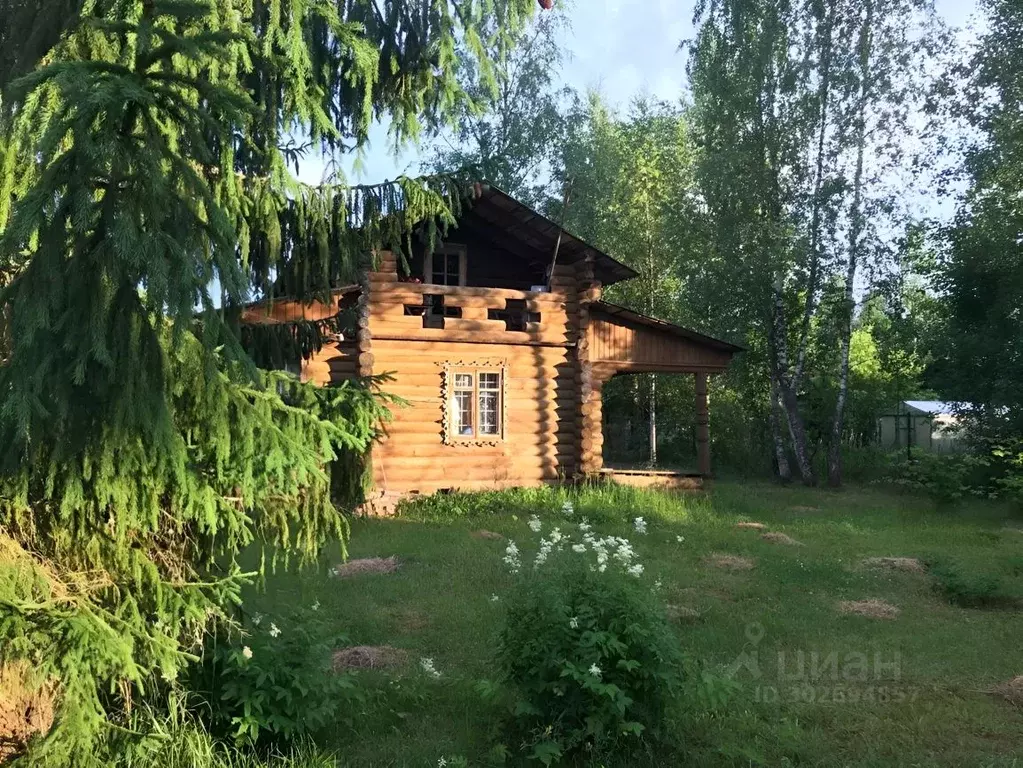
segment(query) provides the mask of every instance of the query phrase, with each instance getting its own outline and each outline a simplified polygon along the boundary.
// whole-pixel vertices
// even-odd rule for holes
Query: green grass
[[[587,515],[599,533],[629,536],[637,548],[649,585],[660,579],[665,601],[698,609],[700,617],[677,625],[685,650],[714,670],[724,671],[744,653],[757,654],[761,677],[739,671],[742,690],[719,714],[678,723],[676,743],[690,765],[1014,765],[1023,741],[1023,711],[982,691],[1022,673],[1023,533],[1002,531],[1007,524],[1023,527],[1007,508],[981,503],[938,511],[927,500],[864,489],[830,492],[722,482],[706,495],[683,496],[596,487],[577,491],[543,490],[441,497],[419,501],[396,519],[357,520],[353,525],[350,557],[397,555],[404,563],[399,573],[340,580],[327,576],[328,556],[319,572],[280,573],[267,579],[266,592],[249,597],[247,608],[268,613],[317,602],[355,644],[387,644],[408,650],[413,660],[431,656],[443,677],[430,681],[414,664],[398,673],[362,673],[369,695],[364,707],[323,741],[351,765],[434,766],[441,756],[465,755],[471,765],[484,764],[495,739],[496,715],[476,693],[477,680],[493,677],[491,646],[502,619],[502,596],[510,586],[501,542],[472,538],[471,532],[486,528],[514,539],[527,557],[538,538],[525,524],[531,512],[564,525],[559,511],[564,497],[575,501],[575,520]],[[952,602],[936,576],[863,570],[858,562],[870,556],[912,556],[955,573],[968,583],[999,584],[997,608],[964,608]],[[837,601],[882,598],[901,609],[895,621],[839,614]],[[728,572],[704,566],[702,556],[720,551],[756,559],[753,570]],[[758,532],[733,527],[740,520],[758,521],[803,543],[791,547],[763,541]],[[837,681],[825,663],[822,675],[813,676],[814,659],[827,660],[834,653],[839,661]],[[632,533],[631,519],[642,514],[650,527],[646,537]],[[888,664],[899,657],[898,677],[888,665],[875,674],[874,661]]]

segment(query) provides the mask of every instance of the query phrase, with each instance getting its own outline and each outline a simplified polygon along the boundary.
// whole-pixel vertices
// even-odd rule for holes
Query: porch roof
[[[594,307],[593,311],[603,313],[630,323],[646,327],[658,332],[685,339],[700,345],[731,354],[745,351],[744,347],[700,333],[691,329],[680,326],[648,316],[622,306],[605,301],[598,301]]]

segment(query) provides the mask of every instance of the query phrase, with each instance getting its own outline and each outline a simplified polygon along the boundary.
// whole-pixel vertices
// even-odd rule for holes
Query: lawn
[[[674,753],[690,765],[1018,765],[1013,755],[1023,753],[1023,710],[984,691],[1023,673],[1020,639],[1023,633],[1023,519],[1004,507],[978,502],[943,509],[924,499],[869,489],[830,492],[722,482],[706,494],[676,495],[601,487],[439,497],[420,501],[395,518],[354,521],[349,557],[398,556],[400,571],[336,579],[326,571],[339,560],[336,551],[327,554],[319,571],[280,572],[267,578],[265,591],[247,598],[247,609],[270,614],[313,605],[356,645],[390,645],[408,651],[411,662],[399,670],[359,672],[368,697],[326,740],[347,765],[431,766],[460,755],[473,765],[487,764],[499,716],[477,691],[478,680],[493,678],[491,648],[502,621],[502,599],[513,582],[502,559],[507,542],[477,537],[482,529],[516,540],[527,563],[539,537],[526,526],[530,514],[572,531],[560,510],[565,497],[574,500],[574,521],[586,515],[599,533],[630,537],[646,570],[640,578],[660,593],[676,615],[677,630],[686,651],[719,675],[731,671],[742,686],[718,712],[678,722]],[[983,597],[999,588],[1000,598],[988,607],[962,607],[949,601],[934,570],[955,574]],[[840,601],[883,600],[899,610],[895,618],[875,618],[839,612]],[[864,557],[916,557],[933,570],[917,573],[862,567]],[[706,563],[715,552],[752,559],[750,570],[729,570]],[[760,530],[735,527],[743,521],[763,523],[767,532],[784,533],[799,544],[765,541]],[[442,676],[433,680],[418,663],[430,657]],[[633,532],[632,519],[641,514],[649,524],[645,536]]]

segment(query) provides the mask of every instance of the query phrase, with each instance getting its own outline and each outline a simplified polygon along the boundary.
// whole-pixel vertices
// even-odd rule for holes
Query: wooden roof
[[[494,186],[484,182],[479,197],[470,202],[471,208],[463,214],[463,218],[475,217],[506,237],[525,246],[525,251],[534,253],[543,266],[548,266],[555,250],[560,232],[561,240],[558,250],[557,262],[563,264],[577,263],[588,255],[593,256],[595,276],[602,284],[607,285],[636,277],[638,273],[624,264],[565,230],[558,224]]]
[[[603,313],[627,323],[649,328],[659,332],[685,339],[699,345],[730,354],[745,351],[743,347],[706,335],[690,329],[663,321],[605,301],[595,303],[591,311],[595,313]]]

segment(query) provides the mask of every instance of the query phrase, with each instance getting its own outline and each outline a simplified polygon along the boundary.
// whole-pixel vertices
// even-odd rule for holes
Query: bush
[[[1008,594],[1001,579],[994,574],[986,573],[966,575],[956,566],[946,563],[939,563],[931,566],[931,572],[937,580],[937,588],[950,602],[961,607],[972,608],[985,608],[1005,606],[1013,602],[1012,596]]]
[[[909,459],[903,454],[892,454],[892,467],[888,478],[890,482],[914,491],[926,493],[939,502],[954,502],[968,495],[977,496],[989,495],[986,490],[989,461],[986,457],[969,454],[938,454],[925,451],[913,450]]]
[[[584,749],[594,755],[634,749],[642,739],[660,736],[668,710],[680,691],[684,658],[677,640],[648,586],[615,571],[598,572],[581,562],[530,571],[509,601],[505,625],[498,642],[498,660],[511,695],[512,729],[531,748],[528,757],[549,764]]]
[[[289,620],[255,614],[248,623],[246,634],[220,639],[199,671],[199,687],[203,690],[217,727],[240,743],[290,746],[337,722],[342,708],[356,697],[354,682],[350,675],[336,674],[331,668],[332,651],[345,643],[343,638],[329,632],[313,611]]]

